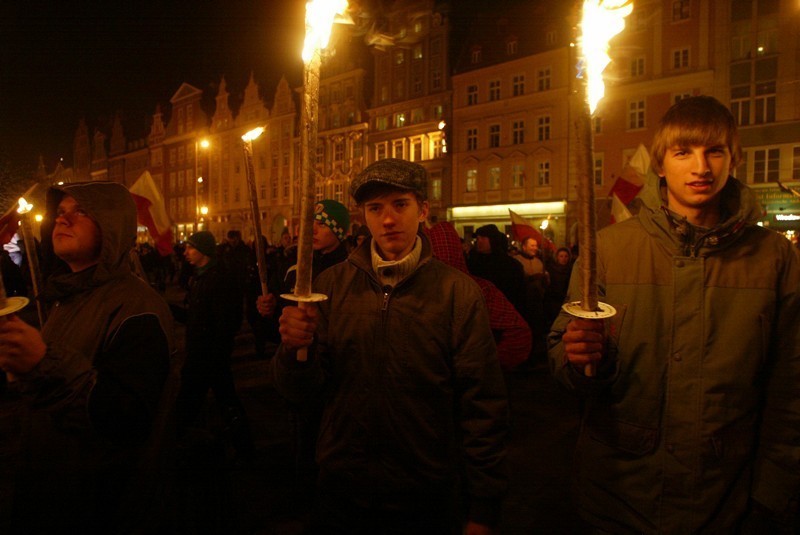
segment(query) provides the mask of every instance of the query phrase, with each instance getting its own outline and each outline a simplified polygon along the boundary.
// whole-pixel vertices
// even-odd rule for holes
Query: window
[[[673,95],[673,104],[677,103],[678,102],[683,99],[691,97],[691,93],[685,92],[683,93],[678,93]]]
[[[753,181],[757,183],[774,182],[779,179],[780,150],[776,148],[772,149],[758,150],[754,150],[754,159]]]
[[[442,199],[442,184],[441,173],[437,172],[436,174],[431,173],[431,179],[430,183],[431,191],[431,200],[438,201]]]
[[[551,136],[551,129],[550,131],[551,120],[550,116],[543,116],[538,118],[537,123],[537,127],[538,141],[543,141],[550,140]]]
[[[340,162],[344,160],[344,141],[335,141],[333,147],[334,161]]]
[[[595,134],[601,134],[603,131],[603,125],[602,118],[598,116],[592,118],[593,132]]]
[[[672,22],[676,21],[685,20],[689,18],[690,14],[690,0],[679,0],[673,1],[672,8]]]
[[[430,144],[429,151],[430,149],[430,158],[440,158],[444,151],[443,146],[443,142],[441,132],[437,132],[429,134]]]
[[[628,129],[639,129],[645,127],[645,100],[640,100],[638,101],[633,101],[629,103],[629,110]]]
[[[443,106],[441,105],[436,105],[434,106],[433,107],[433,119],[438,120],[442,119],[443,115]]]
[[[604,159],[602,155],[595,155],[594,160],[593,170],[594,184],[596,186],[603,186],[603,167]]]
[[[421,137],[411,139],[411,143],[410,160],[413,162],[422,161],[422,141]]]
[[[538,186],[550,186],[550,161],[543,161],[538,163],[537,178],[538,176]]]
[[[792,179],[795,180],[800,180],[800,146],[794,146],[793,149]]]
[[[512,165],[512,188],[524,188],[524,164],[520,163]]]
[[[555,31],[551,30],[547,31],[545,35],[546,39],[546,44],[547,46],[551,46],[555,44],[556,42],[557,34]]]
[[[489,101],[495,101],[500,99],[500,80],[494,80],[489,82]]]
[[[496,166],[494,167],[490,167],[488,171],[488,190],[496,190],[500,189],[500,167]]]
[[[518,42],[517,38],[511,38],[506,41],[506,51],[507,55],[515,55],[518,51]]]
[[[321,184],[317,184],[316,186],[315,184],[315,198],[316,202],[321,202],[324,198],[324,188]]]
[[[393,157],[399,159],[404,159],[404,140],[397,140],[393,142]]]
[[[468,169],[466,172],[466,192],[473,192],[477,191],[477,169]]]
[[[396,113],[395,115],[394,113],[394,118],[393,122],[395,128],[400,128],[404,126],[405,126],[406,118],[406,114],[404,113]]]
[[[376,145],[376,161],[381,160],[387,158],[387,144],[388,143],[384,142]]]
[[[512,88],[513,96],[520,96],[524,95],[525,91],[525,78],[524,74],[521,74],[513,76],[512,81]]]
[[[478,85],[471,85],[467,87],[467,106],[476,105],[478,102]]]
[[[636,77],[643,76],[645,73],[645,57],[636,57],[631,59],[630,68],[630,77]]]
[[[338,201],[338,202],[342,203],[344,202],[343,197],[344,197],[343,192],[343,185],[339,182],[337,182],[334,186],[334,200]]]
[[[673,57],[673,69],[683,69],[689,67],[689,49],[681,49],[677,50],[674,50],[672,55]]]
[[[323,143],[318,143],[316,149],[316,157],[315,162],[318,167],[324,165],[325,159],[325,148]]]
[[[522,144],[525,142],[524,137],[525,129],[525,125],[524,120],[519,120],[512,123],[512,128],[513,144]]]
[[[471,63],[474,64],[479,63],[481,60],[481,47],[472,47],[471,54]]]
[[[467,130],[467,150],[472,151],[477,150],[478,144],[478,128],[471,128]]]
[[[259,199],[262,200],[266,200],[266,184],[262,181],[261,183],[260,181],[259,194]]]
[[[424,121],[424,108],[416,108],[411,111],[411,124],[418,124]]]
[[[422,46],[421,44],[416,44],[413,50],[413,59],[417,60],[422,59],[423,55],[423,51]]]
[[[387,129],[388,125],[388,118],[385,116],[381,116],[376,118],[376,130],[380,131],[385,130]]]
[[[440,89],[441,87],[442,78],[442,74],[440,70],[437,69],[432,72],[432,80],[431,84],[433,89]]]
[[[288,175],[283,177],[283,195],[285,199],[289,196],[290,188],[290,184]]]
[[[545,91],[551,89],[551,70],[552,69],[548,68],[537,70],[537,91]]]
[[[771,56],[732,63],[730,67],[731,99],[731,110],[740,126],[769,123],[776,121],[776,96],[777,56]]]
[[[394,61],[395,65],[402,65],[404,62],[405,58],[405,54],[403,50],[396,50],[394,56]]]
[[[489,148],[495,148],[500,146],[500,124],[489,125]]]

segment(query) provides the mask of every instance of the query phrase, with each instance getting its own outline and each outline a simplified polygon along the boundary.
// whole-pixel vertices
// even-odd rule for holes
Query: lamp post
[[[211,143],[206,139],[196,139],[194,146],[195,150],[194,167],[195,204],[195,210],[194,223],[195,231],[199,230],[198,226],[201,213],[200,212],[200,203],[199,194],[200,184],[204,183],[204,178],[200,172],[199,161],[199,149],[208,149]]]

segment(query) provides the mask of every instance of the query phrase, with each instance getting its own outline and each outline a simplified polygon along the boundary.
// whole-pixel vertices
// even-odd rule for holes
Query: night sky
[[[41,153],[50,171],[61,156],[71,166],[73,137],[81,116],[91,126],[110,122],[117,110],[124,110],[126,130],[138,137],[147,134],[146,122],[158,103],[166,103],[184,81],[213,94],[222,74],[226,76],[229,91],[242,93],[251,71],[270,97],[281,74],[286,74],[292,86],[298,83],[302,65],[299,55],[303,38],[304,1],[296,0],[173,2],[166,1],[94,2],[78,1],[26,2],[0,1],[0,156],[20,165],[35,165]]]

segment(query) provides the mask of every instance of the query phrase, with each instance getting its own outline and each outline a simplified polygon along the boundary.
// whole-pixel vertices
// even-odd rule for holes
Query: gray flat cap
[[[367,193],[372,189],[370,186],[388,185],[403,190],[410,190],[423,200],[427,200],[427,171],[421,165],[400,159],[388,158],[373,163],[368,166],[351,182],[350,193],[357,203],[363,203]]]

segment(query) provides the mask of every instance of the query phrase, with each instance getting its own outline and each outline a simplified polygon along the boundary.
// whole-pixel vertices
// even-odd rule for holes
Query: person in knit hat
[[[280,318],[282,342],[273,360],[273,385],[282,396],[295,403],[322,403],[323,411],[317,437],[316,458],[319,464],[316,508],[308,531],[314,533],[380,533],[388,528],[397,533],[461,533],[488,534],[497,523],[508,479],[504,470],[507,397],[486,307],[480,288],[469,276],[433,258],[429,240],[420,226],[428,217],[427,172],[420,164],[397,159],[384,159],[367,166],[351,183],[350,191],[372,235],[344,261],[316,276],[313,291],[327,296],[327,300],[302,307],[286,306]],[[458,499],[467,495],[466,518],[461,517]],[[307,348],[307,362],[298,362],[297,349]]]
[[[242,294],[234,276],[216,256],[217,246],[213,234],[208,231],[200,231],[187,238],[185,257],[196,271],[190,281],[187,295],[185,316],[176,313],[176,319],[186,322],[186,357],[181,373],[181,385],[176,401],[176,415],[179,446],[189,449],[195,447],[190,438],[196,434],[194,430],[204,425],[202,415],[208,390],[212,390],[230,438],[239,456],[245,461],[253,455],[253,445],[249,427],[242,404],[236,394],[231,366],[231,357],[235,336],[242,322]]]

